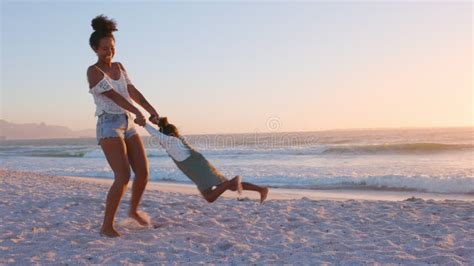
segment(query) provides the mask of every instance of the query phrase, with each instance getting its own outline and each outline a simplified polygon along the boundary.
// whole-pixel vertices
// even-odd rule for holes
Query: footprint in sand
[[[229,249],[233,246],[233,244],[227,241],[223,241],[223,242],[217,244],[218,249],[222,251],[225,251]]]

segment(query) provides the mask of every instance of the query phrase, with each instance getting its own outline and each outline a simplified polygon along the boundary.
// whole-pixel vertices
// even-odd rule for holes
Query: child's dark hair
[[[164,134],[169,136],[169,135],[173,134],[175,137],[179,137],[180,136],[177,127],[172,124],[169,123],[167,117],[164,117],[159,119],[158,126],[160,127],[160,131]]]
[[[115,39],[112,32],[117,31],[116,25],[117,25],[115,21],[103,15],[98,15],[92,20],[91,25],[94,30],[94,31],[91,35],[89,41],[89,43],[92,49],[95,50],[99,48],[100,41],[102,38],[109,37],[113,38],[115,42]]]

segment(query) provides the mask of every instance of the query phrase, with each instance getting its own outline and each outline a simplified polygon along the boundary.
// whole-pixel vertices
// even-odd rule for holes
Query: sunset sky
[[[87,84],[86,69],[98,60],[88,43],[92,29],[90,22],[96,15],[103,14],[117,21],[115,61],[122,62],[135,85],[162,116],[167,116],[187,134],[286,131],[302,131],[349,128],[473,126],[473,76],[472,5],[469,1],[437,3],[400,1],[363,3],[353,1],[334,3],[313,1],[301,3],[269,2],[214,3],[208,2],[142,2],[138,3],[116,2],[105,4],[101,2],[20,2],[2,1],[1,72],[1,119],[16,123],[41,123],[66,126],[74,130],[96,128],[95,106]]]

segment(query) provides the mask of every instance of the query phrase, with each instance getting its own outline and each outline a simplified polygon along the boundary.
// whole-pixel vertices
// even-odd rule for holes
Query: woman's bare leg
[[[107,195],[105,212],[103,224],[101,230],[101,234],[111,237],[116,237],[121,235],[114,229],[114,220],[117,209],[123,195],[127,188],[130,177],[130,166],[128,161],[126,148],[124,140],[119,137],[112,138],[107,138],[99,141],[105,156],[114,173],[114,181]]]
[[[141,199],[148,181],[149,171],[149,167],[147,158],[143,143],[139,135],[137,134],[132,136],[125,140],[127,148],[129,161],[135,176],[132,187],[132,192],[130,205],[130,209],[128,215],[139,223],[145,226],[150,224],[144,218],[139,215],[137,211],[139,203]]]
[[[219,196],[227,190],[231,190],[233,191],[240,190],[239,187],[241,186],[240,181],[240,176],[237,176],[232,179],[227,181],[220,184],[214,189],[211,189],[213,188],[207,190],[202,193],[203,197],[209,202],[211,203],[215,201]]]
[[[242,183],[243,190],[247,190],[259,192],[260,194],[260,204],[261,202],[262,204],[267,197],[269,189],[265,187],[261,187],[253,184],[252,183],[242,182],[241,185]]]

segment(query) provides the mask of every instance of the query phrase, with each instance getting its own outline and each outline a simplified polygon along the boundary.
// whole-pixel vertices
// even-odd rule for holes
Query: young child
[[[180,170],[196,184],[203,197],[209,202],[213,202],[223,193],[228,190],[241,192],[243,190],[252,190],[260,193],[260,203],[263,203],[267,196],[269,190],[265,187],[261,187],[247,182],[242,182],[239,175],[229,180],[222,174],[200,153],[191,147],[183,137],[179,133],[176,127],[168,122],[167,117],[159,119],[158,125],[160,129],[159,131],[147,123],[144,128],[153,136],[156,137],[160,144],[166,151]],[[153,122],[156,120],[149,120]]]

